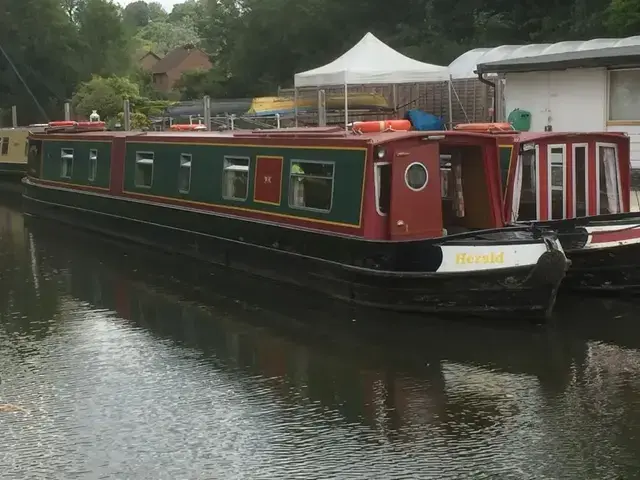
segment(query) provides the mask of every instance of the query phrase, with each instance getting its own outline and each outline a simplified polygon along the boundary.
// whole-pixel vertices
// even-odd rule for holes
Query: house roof
[[[477,74],[494,73],[505,73],[560,70],[576,68],[619,67],[636,66],[640,65],[640,44],[630,46],[620,46],[605,48],[573,51],[508,59],[477,64]]]
[[[152,51],[148,50],[150,51],[147,51],[142,55],[139,57],[139,60],[141,60],[146,57],[146,56],[151,55],[157,59],[157,60],[161,60],[163,58],[161,57]]]
[[[152,68],[152,73],[165,73],[176,68],[195,50],[199,50],[204,53],[202,50],[195,48],[191,48],[184,46],[186,47],[179,47],[171,51],[156,63]]]

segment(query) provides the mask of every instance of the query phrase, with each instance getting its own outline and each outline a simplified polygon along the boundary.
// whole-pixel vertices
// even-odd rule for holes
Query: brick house
[[[207,70],[211,69],[213,65],[210,61],[209,56],[203,51],[191,45],[177,48],[171,51],[151,68],[154,88],[159,91],[168,92],[172,90],[175,83],[181,76],[184,72],[202,69]]]
[[[151,51],[148,51],[138,58],[138,63],[141,68],[146,71],[152,71],[152,69],[161,59],[161,57]]]

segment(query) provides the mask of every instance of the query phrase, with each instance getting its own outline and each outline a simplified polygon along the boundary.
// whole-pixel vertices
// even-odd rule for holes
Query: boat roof
[[[627,133],[621,132],[564,132],[553,131],[549,132],[518,132],[515,136],[516,141],[523,142],[527,142],[539,140],[545,140],[550,138],[559,137],[602,137],[621,138],[628,137]]]
[[[110,131],[33,133],[39,137],[60,138],[78,138],[76,137],[103,139],[124,137],[138,140],[148,137],[151,141],[165,139],[205,139],[215,143],[215,139],[268,139],[305,140],[307,144],[309,140],[334,141],[344,143],[350,142],[377,145],[411,138],[431,136],[435,140],[470,138],[492,138],[493,136],[487,133],[449,130],[440,131],[395,131],[359,134],[347,132],[341,127],[304,127],[262,130],[192,131],[164,131],[160,132]]]

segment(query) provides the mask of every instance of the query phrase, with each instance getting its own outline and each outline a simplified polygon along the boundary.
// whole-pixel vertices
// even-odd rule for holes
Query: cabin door
[[[27,164],[28,176],[36,178],[40,178],[41,174],[42,162],[42,150],[43,144],[42,140],[29,140],[27,156]]]
[[[405,149],[400,148],[395,153],[392,164],[391,198],[390,217],[390,232],[392,240],[429,238],[442,236],[442,215],[440,169],[439,145],[436,141]]]

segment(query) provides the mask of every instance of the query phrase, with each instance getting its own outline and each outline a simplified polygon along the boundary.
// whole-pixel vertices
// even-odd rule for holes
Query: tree
[[[140,28],[148,25],[150,18],[150,6],[144,1],[140,0],[128,4],[123,11],[123,20],[126,25],[135,28]]]
[[[108,0],[84,0],[78,8],[76,16],[78,24],[79,37],[83,44],[84,56],[84,64],[89,74],[104,75],[116,74],[121,76],[129,71],[131,64],[131,44],[124,28],[118,7]]]
[[[122,111],[124,98],[127,98],[134,102],[140,101],[140,92],[138,86],[126,77],[119,77],[113,76],[107,77],[93,76],[91,80],[81,84],[72,99],[72,107],[77,114],[87,117],[91,114],[92,110],[97,110],[103,120],[107,120],[112,118]]]
[[[640,0],[612,0],[607,12],[606,24],[612,31],[619,32],[618,35],[636,35],[640,30]]]
[[[163,55],[178,47],[188,44],[197,45],[200,41],[198,34],[190,19],[186,19],[178,23],[171,23],[162,21],[150,23],[137,34],[136,38],[145,44],[149,49],[158,54]]]

